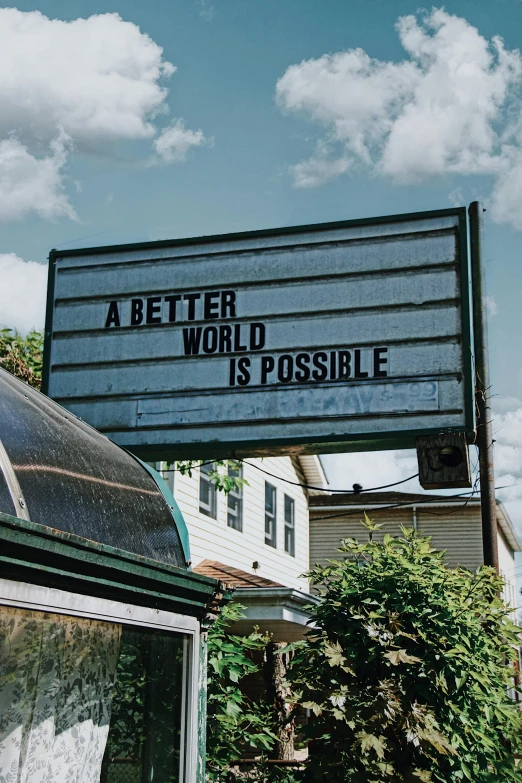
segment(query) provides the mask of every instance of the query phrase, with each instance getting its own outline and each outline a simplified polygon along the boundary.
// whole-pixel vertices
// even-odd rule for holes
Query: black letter
[[[361,353],[360,349],[355,349],[354,354],[354,365],[355,363],[354,372],[354,378],[364,378],[368,377],[368,372],[361,371],[360,360],[360,355]]]
[[[290,355],[283,355],[279,357],[278,364],[278,380],[281,382],[288,382],[292,380],[293,376],[293,357]]]
[[[183,338],[185,355],[195,355],[199,354],[199,350],[201,338],[202,327],[198,327],[196,328],[192,327],[190,328],[183,328]]]
[[[209,326],[204,329],[203,334],[203,351],[206,353],[213,353],[217,350],[218,338],[218,328],[214,326]]]
[[[260,350],[264,347],[265,343],[265,327],[263,323],[254,322],[250,324],[250,350]]]
[[[117,301],[110,301],[109,308],[105,325],[105,328],[109,328],[113,323],[115,327],[120,327],[120,319]]]
[[[296,356],[296,366],[298,369],[295,373],[295,379],[302,382],[310,380],[310,369],[308,365],[310,361],[309,355],[305,353],[301,353]]]
[[[188,311],[188,320],[191,321],[195,320],[195,301],[201,298],[201,294],[194,294],[185,294],[183,298],[189,302]]]
[[[275,364],[274,358],[271,356],[263,356],[261,360],[261,384],[267,384],[267,377],[268,373],[272,372],[274,368]]]
[[[248,384],[250,380],[250,371],[246,368],[250,367],[250,359],[246,357],[243,357],[238,360],[238,371],[241,375],[238,375],[238,385],[244,386]]]
[[[229,386],[234,386],[235,384],[235,371],[236,359],[232,359],[230,360],[229,381]]]
[[[373,354],[374,352],[374,371],[373,373],[374,377],[387,377],[387,370],[381,370],[380,366],[387,363],[387,357],[380,356],[383,353],[387,353],[388,348],[375,348]]]
[[[220,325],[219,329],[220,333],[219,344],[219,353],[232,352],[232,327],[229,325]]]
[[[313,355],[313,364],[317,369],[312,372],[313,379],[318,381],[325,380],[327,377],[328,372],[326,363],[328,358],[326,352],[318,352]]]
[[[217,318],[219,318],[218,308],[220,303],[211,301],[214,299],[219,298],[219,291],[214,293],[204,293],[204,319],[207,320]]]
[[[234,326],[234,351],[242,351],[247,350],[247,346],[241,344],[241,337],[240,333],[241,327],[239,323]]]
[[[221,318],[227,317],[227,310],[229,310],[229,317],[236,317],[236,309],[235,305],[236,295],[234,291],[223,291],[221,294]]]
[[[161,323],[161,315],[155,315],[155,313],[161,313],[161,297],[147,297],[146,320],[147,324],[157,323]]]
[[[143,300],[139,299],[131,299],[131,325],[138,325],[142,323],[143,319]]]
[[[335,380],[336,378],[336,363],[337,355],[335,351],[331,351],[330,354],[330,380]]]
[[[340,350],[339,353],[339,379],[349,379],[351,372],[351,356],[350,351]]]
[[[164,297],[164,300],[169,303],[169,322],[176,322],[176,303],[181,300],[181,295],[170,295]]]

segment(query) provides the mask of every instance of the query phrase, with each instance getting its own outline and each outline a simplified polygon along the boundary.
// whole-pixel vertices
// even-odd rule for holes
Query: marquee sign
[[[149,458],[193,457],[326,452],[415,446],[415,436],[446,431],[472,433],[473,420],[466,209],[459,209],[219,236],[86,249],[51,251],[43,389],[57,401],[125,447]]]

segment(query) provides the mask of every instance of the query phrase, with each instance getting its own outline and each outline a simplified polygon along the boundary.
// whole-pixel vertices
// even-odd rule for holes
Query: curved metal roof
[[[184,520],[166,483],[153,471],[127,452],[44,395],[0,368],[0,511],[24,519],[176,566],[186,568],[190,556]]]

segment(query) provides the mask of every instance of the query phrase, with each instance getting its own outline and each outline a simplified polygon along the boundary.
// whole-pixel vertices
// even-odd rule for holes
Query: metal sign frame
[[[52,250],[49,256],[49,267],[42,389],[47,395],[49,388],[56,268],[59,258],[180,247],[184,245],[201,246],[238,240],[258,239],[303,233],[323,232],[331,230],[449,217],[458,218],[458,260],[460,264],[460,300],[461,306],[464,403],[464,425],[450,428],[452,432],[464,432],[470,442],[474,437],[474,399],[470,280],[467,209],[463,207],[439,210],[281,228],[179,239],[63,250]],[[238,444],[209,441],[193,445],[170,443],[164,446],[124,443],[125,447],[143,458],[154,459],[173,457],[216,458],[249,455],[272,455],[294,453],[319,453],[404,448],[414,448],[416,436],[441,433],[441,427],[408,430],[392,430],[385,432],[368,432],[356,438],[345,435],[310,437],[304,444],[301,438],[284,437],[249,441]]]

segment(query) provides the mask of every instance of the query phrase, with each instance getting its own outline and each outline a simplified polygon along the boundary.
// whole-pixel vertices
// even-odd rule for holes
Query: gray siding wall
[[[418,530],[424,534],[432,536],[432,544],[435,548],[446,550],[446,562],[451,568],[459,564],[474,571],[482,562],[482,540],[480,510],[472,508],[463,508],[454,513],[454,509],[431,509],[429,514],[419,506],[416,511]],[[331,559],[337,559],[341,556],[337,551],[341,539],[351,537],[362,541],[367,540],[367,532],[361,523],[365,513],[351,510],[350,515],[321,520],[315,518],[342,514],[342,510],[314,508],[311,512],[310,521],[310,565],[325,564]],[[374,534],[374,540],[381,540],[386,532],[394,536],[401,536],[401,525],[411,527],[413,523],[413,508],[371,512],[371,518],[376,522],[385,522],[385,526]]]

